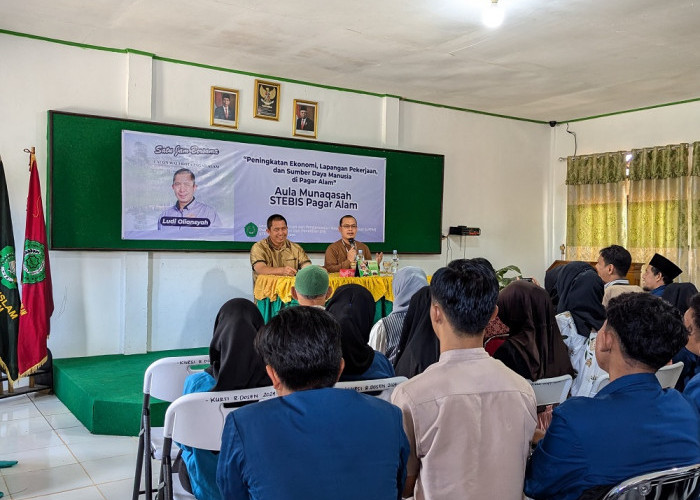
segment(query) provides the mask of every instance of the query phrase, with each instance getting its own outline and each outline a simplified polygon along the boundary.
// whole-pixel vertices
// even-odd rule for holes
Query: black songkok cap
[[[649,264],[661,272],[665,276],[672,281],[674,279],[682,273],[681,269],[671,261],[665,257],[657,253],[656,252],[650,261]]]

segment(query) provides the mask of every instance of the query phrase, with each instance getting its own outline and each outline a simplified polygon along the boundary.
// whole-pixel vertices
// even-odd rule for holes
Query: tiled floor
[[[131,498],[137,447],[137,437],[93,435],[76,419],[56,396],[43,393],[34,393],[0,400],[0,460],[18,460],[18,464],[13,467],[0,469],[0,491],[5,492],[3,499],[68,500],[122,500]]]

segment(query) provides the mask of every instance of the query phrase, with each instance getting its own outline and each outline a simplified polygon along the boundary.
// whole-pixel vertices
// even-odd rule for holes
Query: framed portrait
[[[210,124],[216,126],[227,127],[237,129],[238,125],[239,95],[238,90],[212,86],[211,89]]]
[[[279,120],[280,85],[279,83],[255,80],[254,105],[254,117],[259,118],[275,120]]]
[[[318,102],[299,100],[294,99],[294,112],[293,135],[311,138],[317,138],[318,114]]]

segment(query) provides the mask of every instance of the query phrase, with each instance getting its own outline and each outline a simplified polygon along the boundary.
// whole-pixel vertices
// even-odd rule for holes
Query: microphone
[[[356,248],[355,242],[354,238],[349,238],[348,241],[352,248]]]

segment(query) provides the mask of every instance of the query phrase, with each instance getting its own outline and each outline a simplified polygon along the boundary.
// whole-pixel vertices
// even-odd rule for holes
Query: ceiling
[[[506,16],[501,28],[489,29],[481,24],[481,8],[488,0],[304,0],[289,1],[220,0],[4,0],[0,6],[0,29],[80,43],[120,49],[137,49],[163,57],[275,77],[394,96],[431,103],[541,121],[563,121],[700,98],[700,6],[689,0],[498,0]]]

